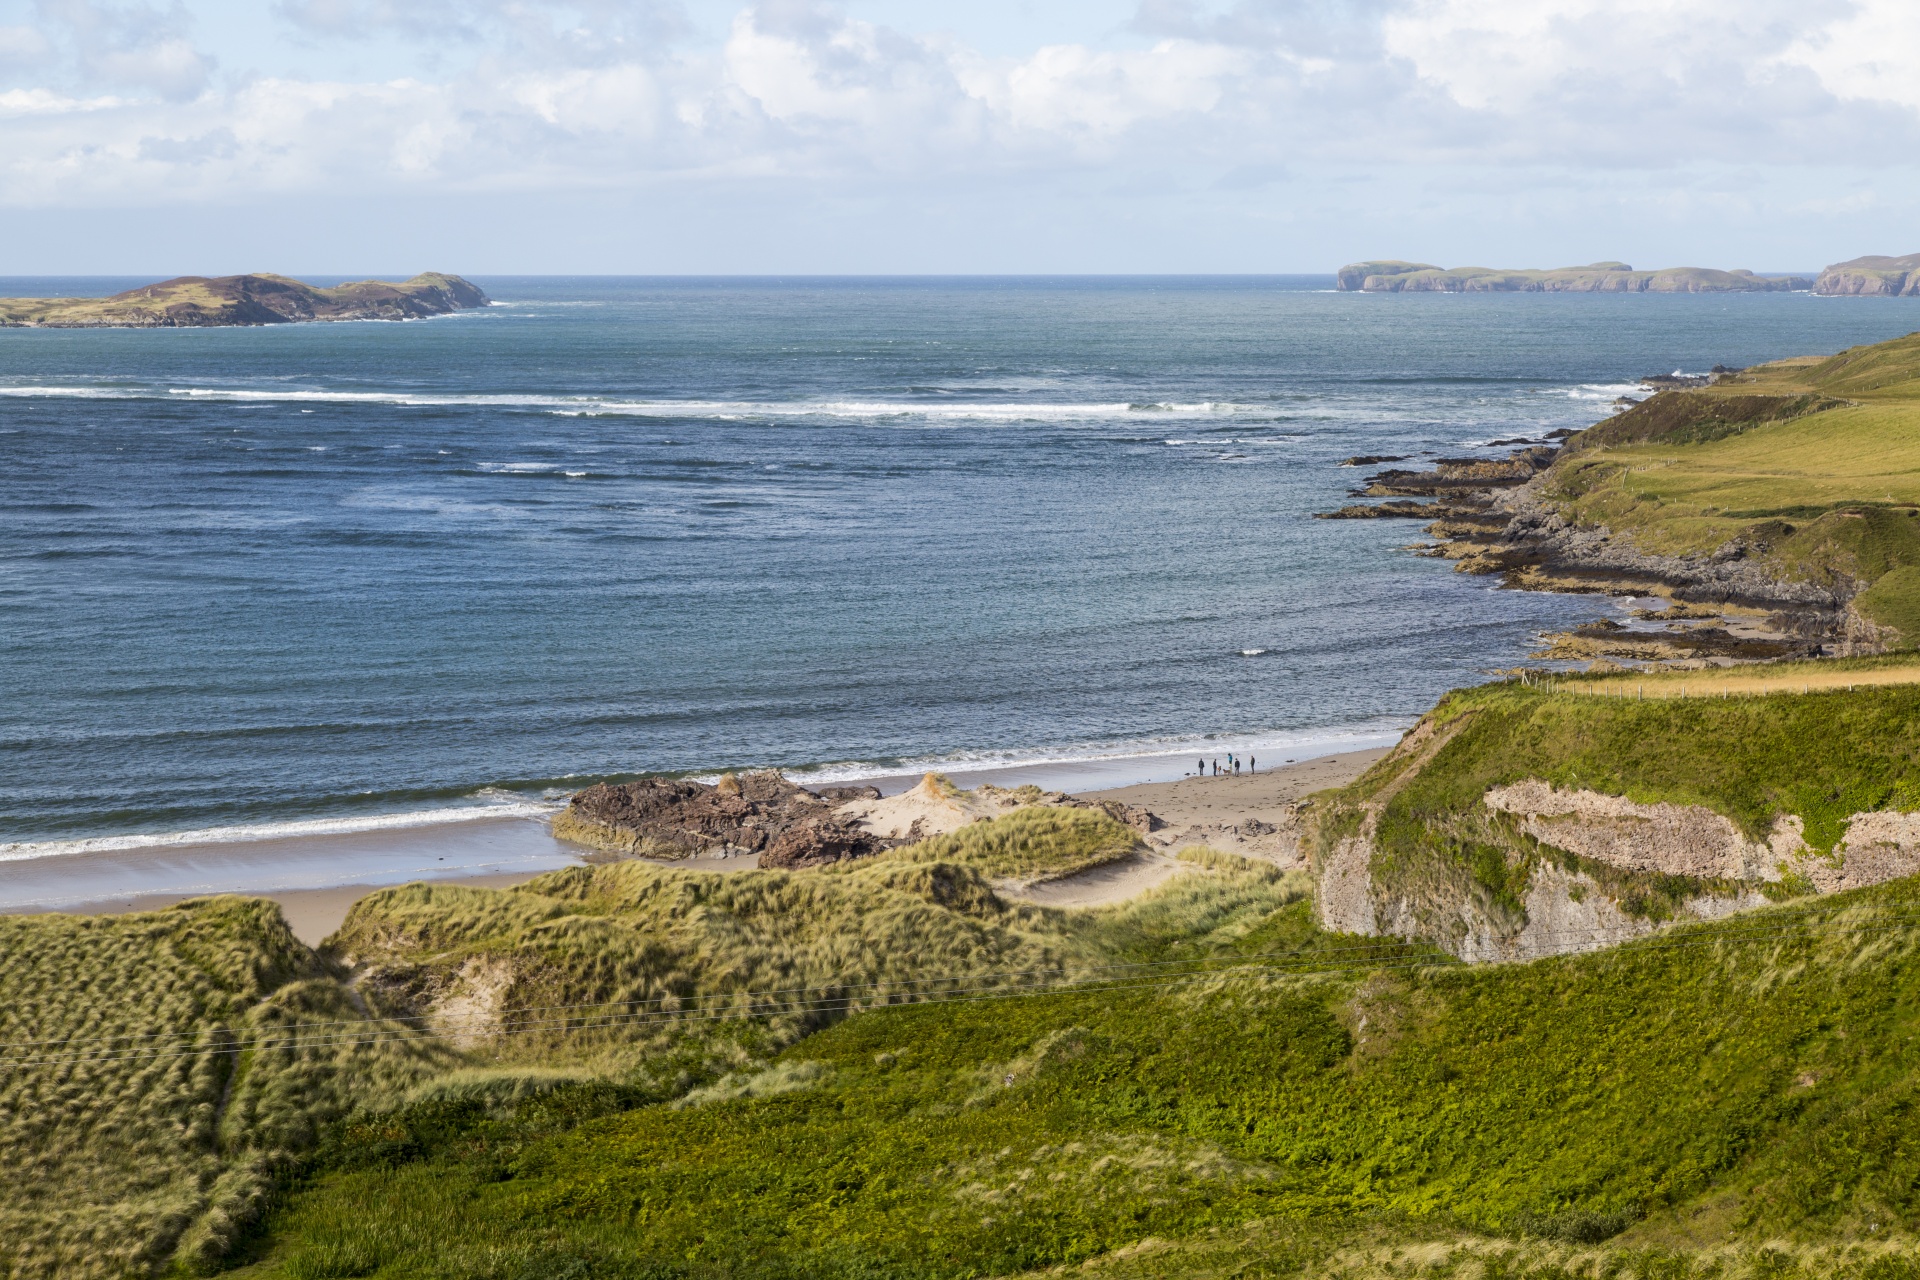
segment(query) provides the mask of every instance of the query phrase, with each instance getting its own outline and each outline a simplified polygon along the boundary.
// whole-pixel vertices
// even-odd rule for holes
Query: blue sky
[[[1547,266],[1619,257],[1635,264],[1804,269],[1864,253],[1920,250],[1920,4],[1886,0],[845,0],[0,0],[0,273],[295,272],[1267,272],[1328,271],[1356,257],[1405,256],[1452,265]]]

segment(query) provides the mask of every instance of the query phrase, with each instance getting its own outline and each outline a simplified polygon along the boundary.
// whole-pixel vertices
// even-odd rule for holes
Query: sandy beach
[[[542,820],[518,818],[337,835],[116,851],[22,860],[0,865],[0,912],[60,911],[102,914],[161,909],[188,898],[221,892],[263,896],[279,903],[296,935],[312,946],[337,929],[353,903],[379,888],[421,880],[497,888],[525,882],[541,872],[578,864],[583,850],[553,838]],[[974,771],[950,775],[961,786],[1071,785],[1074,794],[1148,808],[1168,824],[1163,849],[1120,866],[1023,893],[1022,899],[1057,906],[1090,906],[1128,898],[1178,873],[1167,850],[1202,841],[1233,849],[1241,841],[1231,829],[1249,819],[1274,824],[1290,803],[1310,793],[1349,782],[1386,751],[1386,747],[1309,758],[1249,775],[1179,776],[1197,759],[1189,755]],[[671,865],[685,869],[747,870],[758,858],[697,858]],[[889,795],[910,788],[921,775],[902,775],[870,780]]]

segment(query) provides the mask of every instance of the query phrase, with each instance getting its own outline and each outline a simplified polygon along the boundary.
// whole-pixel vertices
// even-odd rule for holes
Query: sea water
[[[1524,659],[1537,633],[1606,611],[1604,600],[1513,592],[1408,551],[1417,522],[1320,520],[1366,472],[1338,465],[1350,455],[1483,456],[1603,417],[1641,374],[1835,350],[1920,328],[1920,302],[1807,296],[1353,295],[1321,279],[480,279],[496,306],[436,320],[185,331],[0,331],[0,841],[9,857],[234,835],[342,831],[469,813],[534,814],[596,778],[773,766],[816,780],[989,765],[1248,751],[1268,761],[1389,740],[1443,691]],[[106,293],[136,281],[0,281],[0,293]]]

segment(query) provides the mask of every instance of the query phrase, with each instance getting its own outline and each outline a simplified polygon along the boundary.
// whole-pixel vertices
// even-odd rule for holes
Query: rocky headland
[[[1373,260],[1344,265],[1337,274],[1337,288],[1343,291],[1386,292],[1616,292],[1629,293],[1806,291],[1827,296],[1920,296],[1920,253],[1902,256],[1868,255],[1827,266],[1816,278],[1789,274],[1759,275],[1751,271],[1684,267],[1637,271],[1625,262],[1611,261],[1552,269],[1443,268],[1434,264],[1399,260]]]
[[[1795,358],[1749,369],[1643,378],[1644,398],[1620,397],[1614,416],[1581,432],[1494,443],[1517,446],[1503,456],[1438,459],[1425,470],[1383,469],[1368,475],[1351,495],[1367,499],[1321,515],[1331,519],[1421,519],[1430,540],[1409,549],[1454,561],[1461,572],[1499,576],[1512,588],[1662,597],[1666,606],[1548,636],[1539,659],[1698,665],[1803,657],[1868,655],[1920,643],[1920,497],[1901,479],[1912,467],[1911,394],[1920,384],[1920,335],[1822,357]]]
[[[368,280],[323,289],[271,273],[211,278],[187,275],[102,298],[0,298],[0,327],[63,328],[153,328],[250,326],[315,321],[416,319],[487,306],[490,300],[481,289],[459,276],[427,272],[403,282]]]
[[[1813,293],[1841,296],[1920,296],[1920,252],[1899,257],[1869,255],[1828,266],[1813,285]]]

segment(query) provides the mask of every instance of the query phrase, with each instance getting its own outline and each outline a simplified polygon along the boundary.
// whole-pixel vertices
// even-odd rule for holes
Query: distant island
[[[459,276],[428,272],[399,283],[367,279],[326,289],[274,274],[250,274],[211,278],[188,275],[101,298],[0,298],[0,327],[71,328],[129,327],[134,328],[248,326],[312,321],[413,319],[487,306],[490,300],[481,289]]]
[[[1920,296],[1920,253],[1897,257],[1870,255],[1827,266],[1817,278],[1791,275],[1759,275],[1751,271],[1682,267],[1638,272],[1625,262],[1611,261],[1545,270],[1516,270],[1469,267],[1446,269],[1430,264],[1397,260],[1366,261],[1347,265],[1336,276],[1341,291],[1392,292],[1750,292],[1805,291],[1823,295]]]
[[[1352,263],[1338,271],[1338,289],[1345,291],[1388,292],[1645,292],[1667,293],[1803,291],[1813,288],[1815,280],[1800,276],[1761,276],[1746,270],[1725,271],[1691,266],[1639,272],[1624,262],[1611,261],[1547,270],[1513,270],[1472,267],[1446,269],[1430,264],[1393,260]]]

